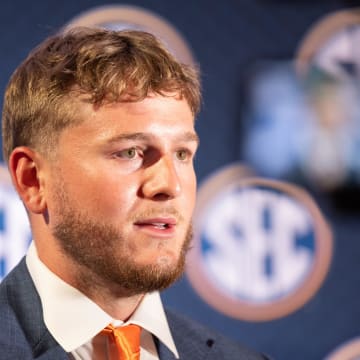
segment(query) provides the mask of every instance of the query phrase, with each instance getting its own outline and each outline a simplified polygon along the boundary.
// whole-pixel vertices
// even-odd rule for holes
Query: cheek
[[[95,210],[101,206],[101,212],[106,215],[110,218],[114,216],[117,217],[120,215],[125,214],[127,216],[133,207],[137,200],[138,186],[137,181],[132,181],[128,178],[124,179],[124,176],[123,179],[120,178],[115,181],[113,180],[105,181],[98,187],[96,195],[94,199]]]
[[[69,184],[69,195],[81,206],[89,211],[98,212],[111,216],[111,214],[118,213],[129,208],[134,201],[137,191],[135,182],[127,181],[120,178],[117,179],[116,175],[108,176],[87,177],[83,182],[79,181],[77,183],[73,182]]]
[[[197,191],[196,186],[197,186],[196,177],[194,173],[192,173],[187,177],[184,183],[184,197],[186,201],[186,203],[188,207],[192,211],[195,205],[196,197],[196,193]]]

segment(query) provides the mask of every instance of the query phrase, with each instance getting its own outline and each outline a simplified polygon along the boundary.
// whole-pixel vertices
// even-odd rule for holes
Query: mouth
[[[168,229],[170,226],[170,224],[166,223],[153,223],[149,225],[156,227],[154,228],[163,229]]]
[[[143,219],[135,222],[134,224],[137,228],[158,234],[170,235],[174,232],[177,224],[177,222],[175,218],[153,218],[151,219]]]

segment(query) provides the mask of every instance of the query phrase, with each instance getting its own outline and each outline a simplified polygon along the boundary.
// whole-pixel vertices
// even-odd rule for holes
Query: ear
[[[22,146],[14,149],[9,159],[9,168],[13,183],[16,189],[28,211],[39,214],[44,212],[46,208],[46,203],[43,190],[43,186],[41,176],[41,158],[39,154],[27,147]]]

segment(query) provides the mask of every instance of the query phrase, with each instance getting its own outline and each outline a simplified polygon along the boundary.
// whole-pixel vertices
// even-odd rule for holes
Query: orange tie
[[[116,328],[110,324],[102,332],[107,335],[111,337],[110,338],[116,345],[119,360],[140,360],[140,335],[141,329],[139,326],[132,324],[121,327]]]

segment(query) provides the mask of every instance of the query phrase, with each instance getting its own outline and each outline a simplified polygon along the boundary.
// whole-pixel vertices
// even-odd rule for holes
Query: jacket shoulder
[[[2,355],[1,359],[13,359],[17,358],[25,359],[32,358],[31,356],[32,352],[22,328],[20,322],[24,316],[23,309],[16,306],[16,300],[18,300],[17,293],[18,287],[22,285],[18,280],[22,281],[19,272],[21,269],[21,265],[18,265],[15,269],[4,278],[0,284],[0,316],[1,320],[0,343],[0,351]]]
[[[24,359],[24,360],[36,358],[43,359],[63,359],[65,353],[56,342],[48,331],[44,323],[43,318],[41,302],[25,263],[24,257],[19,264],[6,276],[0,284],[0,317],[1,321],[0,342],[0,346],[1,360],[14,359]],[[56,352],[56,357],[50,357]]]

